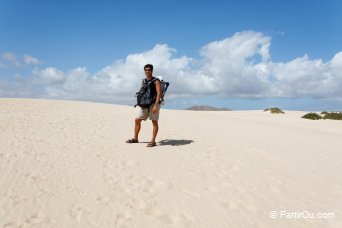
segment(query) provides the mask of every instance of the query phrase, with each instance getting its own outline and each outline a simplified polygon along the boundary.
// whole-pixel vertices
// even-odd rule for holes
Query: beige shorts
[[[155,103],[151,104],[149,108],[141,108],[140,106],[140,109],[136,118],[140,119],[147,120],[148,117],[151,120],[158,121],[159,118],[160,106],[158,107],[158,111],[154,113],[153,111],[152,113],[152,110],[155,104],[153,104]]]

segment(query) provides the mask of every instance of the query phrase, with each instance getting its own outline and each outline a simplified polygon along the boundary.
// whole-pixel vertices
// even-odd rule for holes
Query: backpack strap
[[[157,81],[155,80],[160,80],[158,78],[154,77],[153,78],[153,79],[147,82],[147,79],[143,79],[149,84],[152,84],[150,83]]]
[[[164,84],[164,88],[162,94],[162,98],[161,96],[162,100],[163,102],[164,100],[164,96],[166,92],[168,87],[169,87],[169,82],[167,82],[163,81]]]
[[[149,81],[148,82],[146,78],[142,79],[142,82],[141,87],[142,87],[147,84],[149,85],[153,82],[160,79],[153,77],[154,78]]]

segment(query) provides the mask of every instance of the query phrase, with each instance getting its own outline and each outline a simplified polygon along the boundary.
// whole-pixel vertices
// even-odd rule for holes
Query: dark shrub
[[[300,118],[302,118],[314,120],[318,120],[323,118],[318,114],[316,113],[308,113],[304,115]]]
[[[277,114],[281,114],[279,113],[284,114],[284,112],[280,109],[276,107],[273,108],[268,108],[263,111],[265,112],[266,111],[270,111],[272,113]]]
[[[323,118],[326,119],[338,120],[342,120],[342,113],[340,112],[329,112],[331,113],[326,113]]]

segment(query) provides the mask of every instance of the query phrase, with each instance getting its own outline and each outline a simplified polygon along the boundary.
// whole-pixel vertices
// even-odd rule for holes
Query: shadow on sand
[[[180,146],[190,144],[194,142],[193,140],[189,140],[181,139],[183,140],[169,139],[163,139],[165,140],[161,140],[159,143],[160,146],[164,146],[168,145],[175,146]]]

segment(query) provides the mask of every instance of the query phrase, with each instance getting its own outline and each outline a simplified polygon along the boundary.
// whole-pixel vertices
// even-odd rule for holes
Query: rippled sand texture
[[[254,227],[342,227],[342,122],[330,120],[313,121],[300,118],[305,112],[288,111],[283,115],[275,115],[261,111],[199,112],[161,109],[158,147],[146,148],[152,130],[150,121],[143,122],[138,144],[126,144],[125,140],[132,137],[134,118],[138,110],[128,106],[93,103],[50,100],[0,99],[0,227],[8,228],[19,227],[81,227],[134,227],[138,228],[187,227],[199,228]],[[270,211],[303,212],[330,212],[335,214],[335,218],[324,219],[286,218],[270,218]]]

